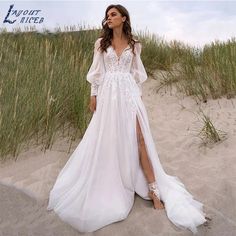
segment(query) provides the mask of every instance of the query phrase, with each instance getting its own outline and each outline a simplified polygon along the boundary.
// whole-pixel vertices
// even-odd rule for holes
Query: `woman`
[[[141,43],[132,37],[129,12],[120,4],[107,6],[103,23],[103,35],[97,39],[94,45],[94,55],[92,64],[87,75],[87,79],[91,84],[91,97],[89,107],[93,115],[88,127],[81,141],[59,174],[50,194],[48,210],[54,209],[60,218],[82,232],[91,232],[109,224],[126,218],[133,206],[135,192],[144,199],[153,201],[154,208],[166,210],[168,218],[177,226],[181,228],[189,228],[193,233],[197,232],[197,226],[203,224],[206,220],[202,210],[203,204],[195,200],[178,178],[166,174],[160,163],[150,129],[146,110],[142,101],[142,89],[141,84],[148,78],[140,56],[141,52]]]

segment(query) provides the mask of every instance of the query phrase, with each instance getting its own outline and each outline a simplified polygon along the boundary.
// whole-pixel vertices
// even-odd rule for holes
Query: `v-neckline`
[[[110,46],[114,52],[117,58],[120,58],[125,50],[131,45],[128,44],[122,51],[120,55],[118,56],[116,52],[116,51],[112,45],[110,45]]]

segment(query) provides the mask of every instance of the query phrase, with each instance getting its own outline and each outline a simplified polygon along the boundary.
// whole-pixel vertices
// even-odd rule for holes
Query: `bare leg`
[[[144,174],[149,184],[155,182],[155,176],[154,174],[152,165],[148,157],[148,156],[145,143],[144,138],[142,134],[140,125],[139,124],[138,118],[136,116],[136,123],[137,135],[139,151],[141,165],[144,172]],[[152,199],[154,203],[154,208],[163,209],[164,207],[163,203],[160,201],[152,191],[149,191],[149,195]]]

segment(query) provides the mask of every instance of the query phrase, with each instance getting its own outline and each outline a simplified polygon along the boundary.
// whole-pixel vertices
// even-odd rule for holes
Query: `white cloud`
[[[14,1],[14,9],[27,9],[36,8],[41,9],[45,19],[43,26],[51,30],[60,25],[62,28],[66,25],[76,25],[84,23],[85,25],[100,27],[106,8],[109,4],[121,4],[125,6],[129,12],[131,17],[131,23],[134,30],[147,30],[151,33],[154,33],[168,40],[180,40],[192,45],[199,46],[217,39],[226,40],[236,35],[236,2],[232,1],[151,1],[121,1],[117,2],[113,1],[29,1]],[[1,23],[0,28],[7,25],[11,30],[12,26],[6,24],[2,24],[3,19],[8,11],[9,5],[13,3],[9,1],[2,1],[0,4],[0,19]],[[38,29],[42,25],[37,25]]]

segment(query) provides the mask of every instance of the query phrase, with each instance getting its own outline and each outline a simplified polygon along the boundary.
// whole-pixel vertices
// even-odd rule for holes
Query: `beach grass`
[[[234,37],[224,42],[216,40],[210,44],[206,44],[203,48],[199,49],[199,48],[190,47],[185,50],[185,55],[181,57],[179,61],[178,60],[179,69],[178,71],[170,69],[165,79],[169,83],[173,81],[179,90],[188,96],[192,96],[199,101],[203,101],[205,102],[209,99],[215,99],[223,97],[231,98],[235,97],[236,93],[236,42]]]
[[[202,126],[201,130],[198,132],[197,136],[201,139],[203,144],[206,145],[212,144],[225,140],[227,137],[227,133],[221,130],[217,129],[213,123],[213,122],[209,115],[205,114],[200,108],[199,117],[201,121],[202,125]]]
[[[44,150],[50,148],[56,135],[60,135],[67,136],[73,139],[82,135],[87,127],[91,115],[88,111],[88,104],[90,96],[90,87],[85,78],[92,59],[92,52],[93,42],[96,36],[96,32],[91,32],[81,31],[68,33],[58,32],[54,34],[46,32],[42,33],[32,32],[20,32],[12,33],[2,32],[0,35],[0,59],[1,63],[0,74],[0,155],[2,159],[13,157],[16,159],[22,148],[27,148],[29,142],[42,145]]]
[[[87,30],[82,26],[78,28],[69,27],[65,33],[59,28],[53,33],[46,30],[42,33],[31,31],[22,32],[18,30],[12,33],[2,29],[0,36],[0,126],[0,159],[17,158],[22,150],[33,145],[42,145],[44,150],[51,148],[55,139],[60,135],[67,137],[72,141],[83,136],[92,115],[88,108],[90,96],[90,85],[86,80],[86,75],[92,62],[94,41],[100,36],[100,30]],[[180,91],[204,101],[209,97],[216,98],[221,96],[234,97],[236,90],[236,47],[235,38],[225,42],[215,42],[206,46],[201,50],[190,46],[176,40],[168,42],[161,38],[147,32],[137,31],[133,33],[142,41],[142,52],[141,56],[148,75],[152,75],[156,70],[165,70],[168,74],[161,84],[175,84]]]

